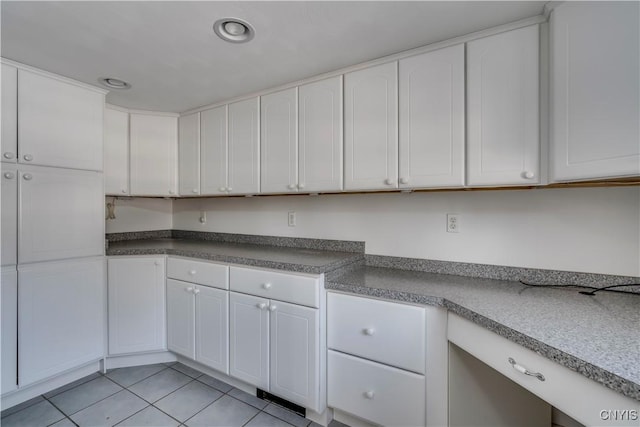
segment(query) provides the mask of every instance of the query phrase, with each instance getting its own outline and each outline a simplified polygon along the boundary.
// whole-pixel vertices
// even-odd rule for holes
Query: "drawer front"
[[[423,374],[425,370],[425,308],[334,293],[328,293],[328,344],[329,348]]]
[[[292,274],[281,273],[273,271],[235,267],[230,267],[230,289],[234,291],[297,304],[319,308],[320,278],[314,277]]]
[[[224,289],[229,289],[228,271],[229,267],[221,264],[169,257],[167,264],[167,277],[183,281]]]
[[[329,350],[328,355],[328,406],[339,409],[377,424],[388,426],[425,426],[425,376],[401,370],[384,365]]]

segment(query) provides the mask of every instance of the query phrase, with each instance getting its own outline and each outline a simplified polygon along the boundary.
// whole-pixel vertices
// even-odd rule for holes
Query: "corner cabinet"
[[[550,20],[551,30],[551,174],[554,181],[582,180],[640,175],[640,35],[640,5],[636,2],[566,2],[553,9]]]
[[[539,148],[539,36],[538,25],[534,25],[467,42],[467,185],[472,186],[531,185],[540,183]]]

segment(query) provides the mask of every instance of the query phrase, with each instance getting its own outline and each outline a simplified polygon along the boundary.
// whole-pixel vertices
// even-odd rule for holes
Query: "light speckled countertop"
[[[404,302],[441,306],[539,354],[559,363],[633,399],[640,400],[640,295],[601,293],[591,296],[579,294],[575,289],[532,288],[513,281],[505,281],[384,268],[362,266],[326,281],[325,288]]]

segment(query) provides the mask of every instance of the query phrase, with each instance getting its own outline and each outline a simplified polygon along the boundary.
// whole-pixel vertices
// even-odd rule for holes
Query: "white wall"
[[[491,191],[371,194],[349,195],[187,199],[173,201],[173,227],[177,229],[366,241],[366,253],[373,254],[549,269],[640,276],[640,187],[627,188],[588,188]],[[446,233],[446,212],[461,214],[461,230],[459,234]],[[297,211],[297,225],[294,229],[287,226],[287,211]],[[203,225],[198,222],[200,209],[207,211],[207,223]]]
[[[106,233],[112,233],[138,231],[161,230],[172,228],[172,201],[167,199],[136,198],[130,199],[121,198],[116,200],[115,214],[116,220],[106,220]],[[105,201],[111,203],[114,199],[108,196]]]

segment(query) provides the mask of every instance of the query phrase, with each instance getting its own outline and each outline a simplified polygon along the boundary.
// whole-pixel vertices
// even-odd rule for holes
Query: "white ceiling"
[[[309,77],[387,55],[509,22],[541,14],[545,2],[515,2],[337,1],[304,1],[282,2],[260,1],[67,1],[1,1],[1,52],[3,57],[95,85],[99,77],[113,77],[129,81],[133,87],[127,91],[111,91],[107,97],[109,103],[137,109],[178,112]],[[212,23],[221,17],[237,17],[250,22],[256,30],[255,39],[246,44],[231,44],[218,39],[212,30]]]

